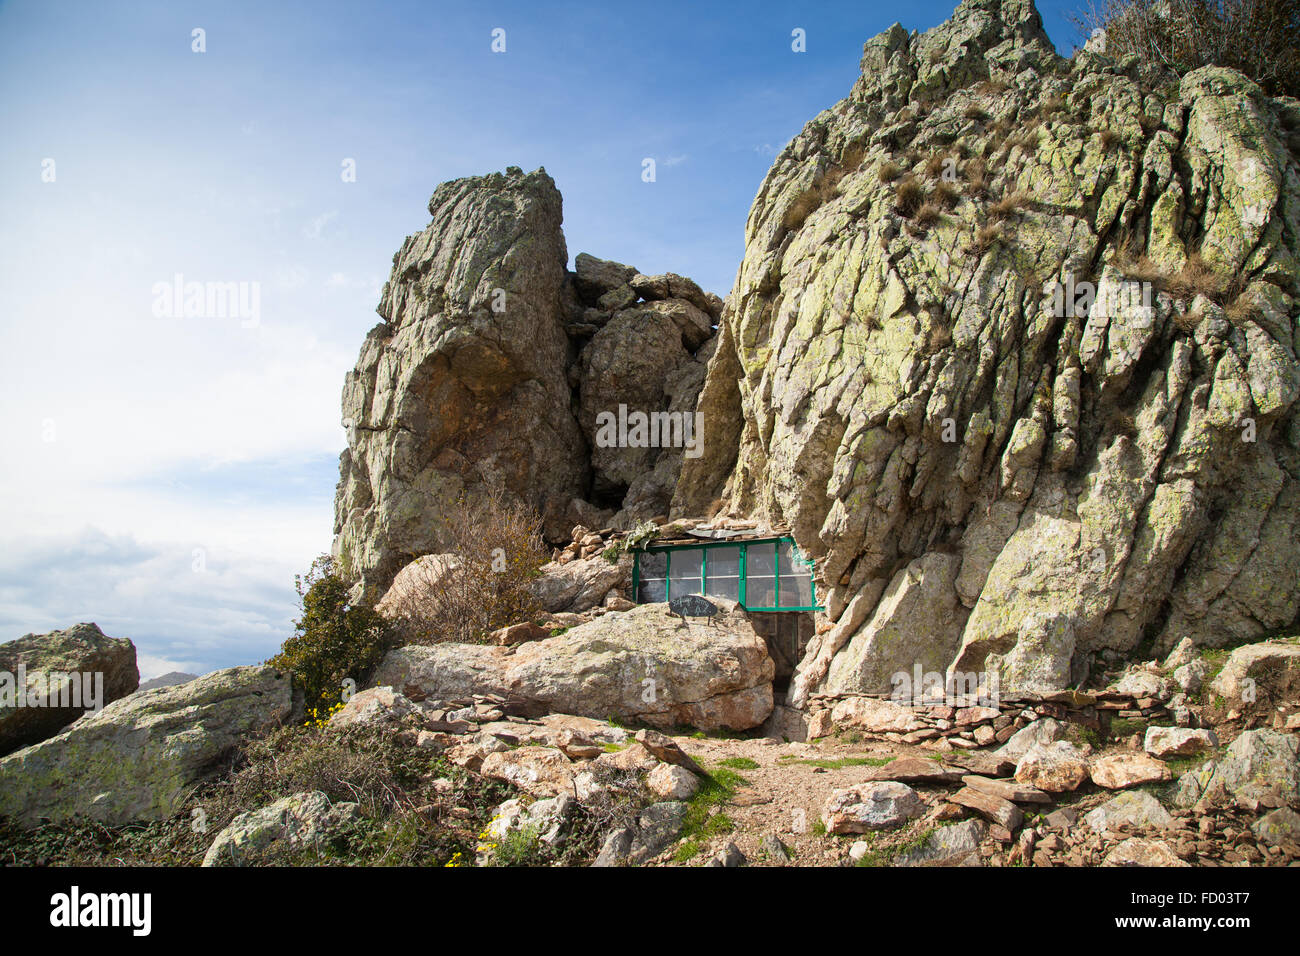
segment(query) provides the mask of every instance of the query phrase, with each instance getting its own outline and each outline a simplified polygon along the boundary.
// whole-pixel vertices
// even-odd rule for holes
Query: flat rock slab
[[[1034,787],[1007,780],[993,779],[976,775],[966,775],[960,779],[966,786],[1011,802],[1050,803],[1053,799],[1051,795]]]
[[[1023,824],[1024,818],[1023,812],[1013,803],[998,796],[987,793],[970,786],[966,786],[949,798],[953,802],[976,811],[980,815],[1012,832],[1016,830]]]
[[[985,777],[1009,777],[1015,772],[1015,761],[996,754],[966,752],[952,755],[947,758],[948,762]]]
[[[962,777],[961,771],[946,766],[936,761],[924,758],[906,757],[897,759],[883,766],[869,768],[863,777],[864,781],[879,781],[892,780],[910,783],[956,783],[961,781]]]

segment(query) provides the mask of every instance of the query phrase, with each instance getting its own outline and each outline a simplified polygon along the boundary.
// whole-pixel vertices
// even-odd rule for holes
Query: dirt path
[[[932,751],[880,742],[867,742],[851,745],[829,737],[813,743],[786,743],[769,738],[751,739],[728,739],[677,737],[675,741],[710,773],[720,768],[733,770],[747,781],[719,809],[736,825],[734,831],[705,838],[702,850],[689,862],[697,865],[716,853],[729,841],[734,842],[752,866],[782,865],[759,848],[764,836],[776,836],[789,850],[796,864],[825,866],[846,863],[850,841],[821,834],[820,814],[832,791],[862,782],[867,769],[903,755],[933,755]]]

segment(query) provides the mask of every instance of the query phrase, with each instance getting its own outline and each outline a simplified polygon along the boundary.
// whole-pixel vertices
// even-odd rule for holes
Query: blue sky
[[[776,152],[815,114],[848,94],[864,41],[895,22],[925,30],[949,17],[954,3],[375,3],[8,2],[0,4],[0,340],[0,641],[85,620],[136,642],[145,678],[171,669],[202,671],[266,659],[290,632],[296,603],[292,578],[330,545],[338,453],[344,445],[338,400],[401,239],[427,224],[426,201],[439,181],[506,168],[545,166],[563,193],[567,249],[631,263],[646,272],[678,271],[725,296],[739,262],[748,207]],[[158,307],[159,289],[180,274],[188,282],[257,284],[256,317],[190,317]],[[1067,55],[1075,38],[1062,16],[1073,4],[1040,3],[1048,32]],[[806,30],[807,53],[790,50],[794,28]],[[646,157],[657,160],[656,182],[640,180]],[[490,50],[495,28],[505,29],[505,53]],[[194,28],[204,30],[205,52],[192,51]]]

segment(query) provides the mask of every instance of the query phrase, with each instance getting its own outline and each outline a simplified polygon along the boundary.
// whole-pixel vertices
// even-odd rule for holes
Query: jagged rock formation
[[[575,274],[567,273],[560,194],[543,168],[527,175],[513,167],[506,172],[443,183],[429,201],[430,225],[402,243],[377,311],[384,321],[371,330],[343,390],[343,414],[350,441],[342,457],[335,506],[335,553],[369,602],[381,596],[400,568],[418,556],[448,549],[443,516],[462,502],[471,507],[489,487],[500,487],[541,512],[549,539],[563,543],[576,523],[597,527],[609,520],[625,523],[666,513],[682,457],[681,449],[596,447],[596,416],[625,404],[632,410],[689,413],[694,407],[710,354],[714,323],[723,303],[680,275],[643,276],[635,268],[579,254]]]
[[[1165,651],[1186,635],[1203,645],[1251,639],[1296,621],[1300,600],[1300,443],[1297,308],[1300,238],[1299,103],[1269,97],[1230,69],[1203,68],[1179,80],[1083,51],[1070,62],[1055,54],[1030,0],[966,0],[947,23],[918,36],[897,25],[866,44],[860,78],[847,98],[816,117],[780,154],[754,202],[746,230],[747,244],[699,402],[709,436],[703,457],[684,461],[673,510],[690,515],[721,495],[732,512],[788,525],[827,585],[825,625],[795,675],[791,699],[800,704],[813,692],[889,692],[891,674],[914,668],[999,673],[1003,691],[1050,691],[1082,680],[1096,655],[1122,657],[1149,641]]]

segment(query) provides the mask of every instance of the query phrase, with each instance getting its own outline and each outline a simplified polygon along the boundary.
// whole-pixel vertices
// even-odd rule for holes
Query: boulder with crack
[[[761,725],[771,712],[774,667],[763,638],[755,633],[747,613],[736,604],[721,602],[722,610],[711,625],[681,622],[662,604],[642,605],[627,613],[609,614],[557,636],[512,647],[446,644],[404,647],[388,653],[375,675],[374,682],[442,699],[490,693],[532,703],[549,712],[637,721],[664,728],[686,724],[704,730],[745,730]]]

